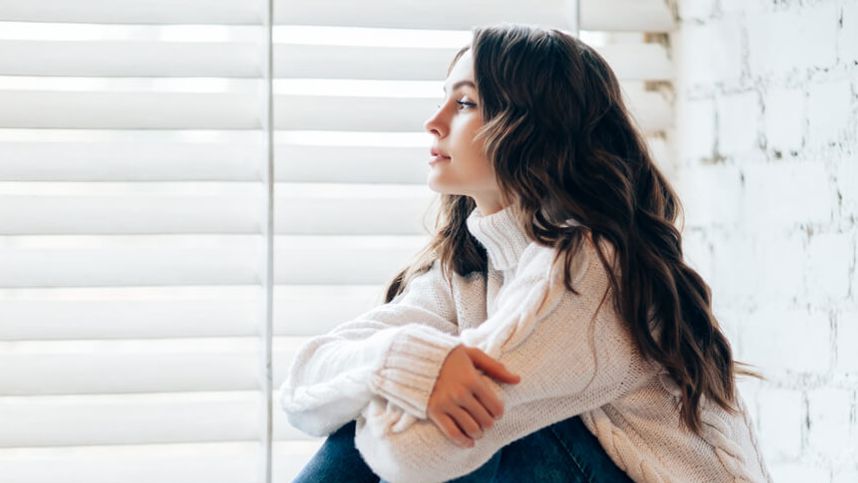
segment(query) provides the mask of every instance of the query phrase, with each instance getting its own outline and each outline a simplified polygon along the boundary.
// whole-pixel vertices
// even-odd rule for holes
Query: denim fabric
[[[471,473],[450,481],[457,483],[497,483],[533,481],[544,483],[560,482],[617,483],[632,482],[630,478],[614,464],[595,437],[586,428],[580,418],[576,416],[544,428],[511,443],[497,451],[488,462]],[[351,421],[329,436],[320,449],[294,481],[298,483],[335,482],[356,482],[387,483],[379,479],[364,462],[354,445],[355,422]]]
[[[366,464],[354,444],[356,422],[353,420],[329,435],[316,453],[293,481],[295,483],[379,483],[379,479]]]

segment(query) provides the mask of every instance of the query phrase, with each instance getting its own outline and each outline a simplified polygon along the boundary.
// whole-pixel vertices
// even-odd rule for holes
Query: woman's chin
[[[440,194],[457,194],[454,189],[450,186],[438,180],[437,177],[430,174],[429,179],[428,177],[427,185],[430,190]]]

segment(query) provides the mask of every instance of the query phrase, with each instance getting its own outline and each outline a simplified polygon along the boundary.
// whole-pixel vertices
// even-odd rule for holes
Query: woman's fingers
[[[468,411],[473,419],[479,424],[479,428],[481,432],[491,428],[495,420],[486,407],[473,395],[471,396],[461,403],[462,407]],[[482,437],[481,433],[477,438]]]
[[[464,447],[472,447],[474,444],[473,440],[463,433],[451,416],[446,414],[438,414],[434,419],[434,421],[448,439]]]
[[[503,414],[503,403],[492,389],[493,380],[490,376],[507,375],[507,380],[518,379],[499,363],[478,349],[469,350],[465,345],[459,345],[452,350],[444,362],[427,404],[427,413],[443,433],[455,443],[465,447],[472,447],[475,439],[481,438],[485,430],[493,427],[495,420]],[[479,368],[487,369],[488,375],[479,371]]]
[[[448,409],[449,413],[465,434],[471,439],[478,439],[483,435],[479,425],[471,415],[470,413],[460,406],[455,406]]]
[[[489,386],[490,379],[484,375],[480,375],[481,384],[479,384],[474,389],[474,395],[494,419],[499,419],[503,414],[504,405],[503,404]]]
[[[472,362],[477,369],[481,370],[493,378],[501,382],[516,384],[520,381],[520,376],[509,371],[503,364],[476,347],[466,347],[466,351]]]

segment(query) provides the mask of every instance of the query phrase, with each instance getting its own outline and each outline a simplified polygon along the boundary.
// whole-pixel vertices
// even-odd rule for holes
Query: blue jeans
[[[614,464],[595,437],[584,425],[580,417],[576,416],[541,429],[505,446],[495,453],[488,462],[471,473],[450,481],[458,483],[539,481],[543,483],[562,482],[632,482],[630,478]],[[351,421],[330,435],[319,450],[292,483],[340,482],[359,483],[384,483],[366,464],[354,445],[355,421]]]

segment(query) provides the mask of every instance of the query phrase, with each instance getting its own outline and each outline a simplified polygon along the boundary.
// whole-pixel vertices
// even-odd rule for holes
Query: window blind
[[[263,1],[217,0],[80,0],[75,2],[0,0],[0,265],[0,473],[5,481],[130,482],[229,482],[265,480],[264,466],[273,465],[273,480],[290,481],[323,441],[293,429],[275,405],[272,459],[267,459],[260,341],[264,322],[265,173]],[[432,139],[421,127],[439,100],[447,65],[473,26],[504,21],[549,25],[572,31],[578,30],[597,46],[619,74],[635,114],[660,159],[669,155],[663,134],[673,123],[669,97],[651,87],[669,83],[673,71],[663,44],[646,41],[672,28],[672,16],[662,0],[540,0],[533,2],[396,2],[392,0],[287,2],[274,3],[273,92],[275,185],[273,389],[280,386],[295,350],[306,338],[326,331],[381,302],[382,286],[428,239],[437,194],[426,188],[426,153]]]

